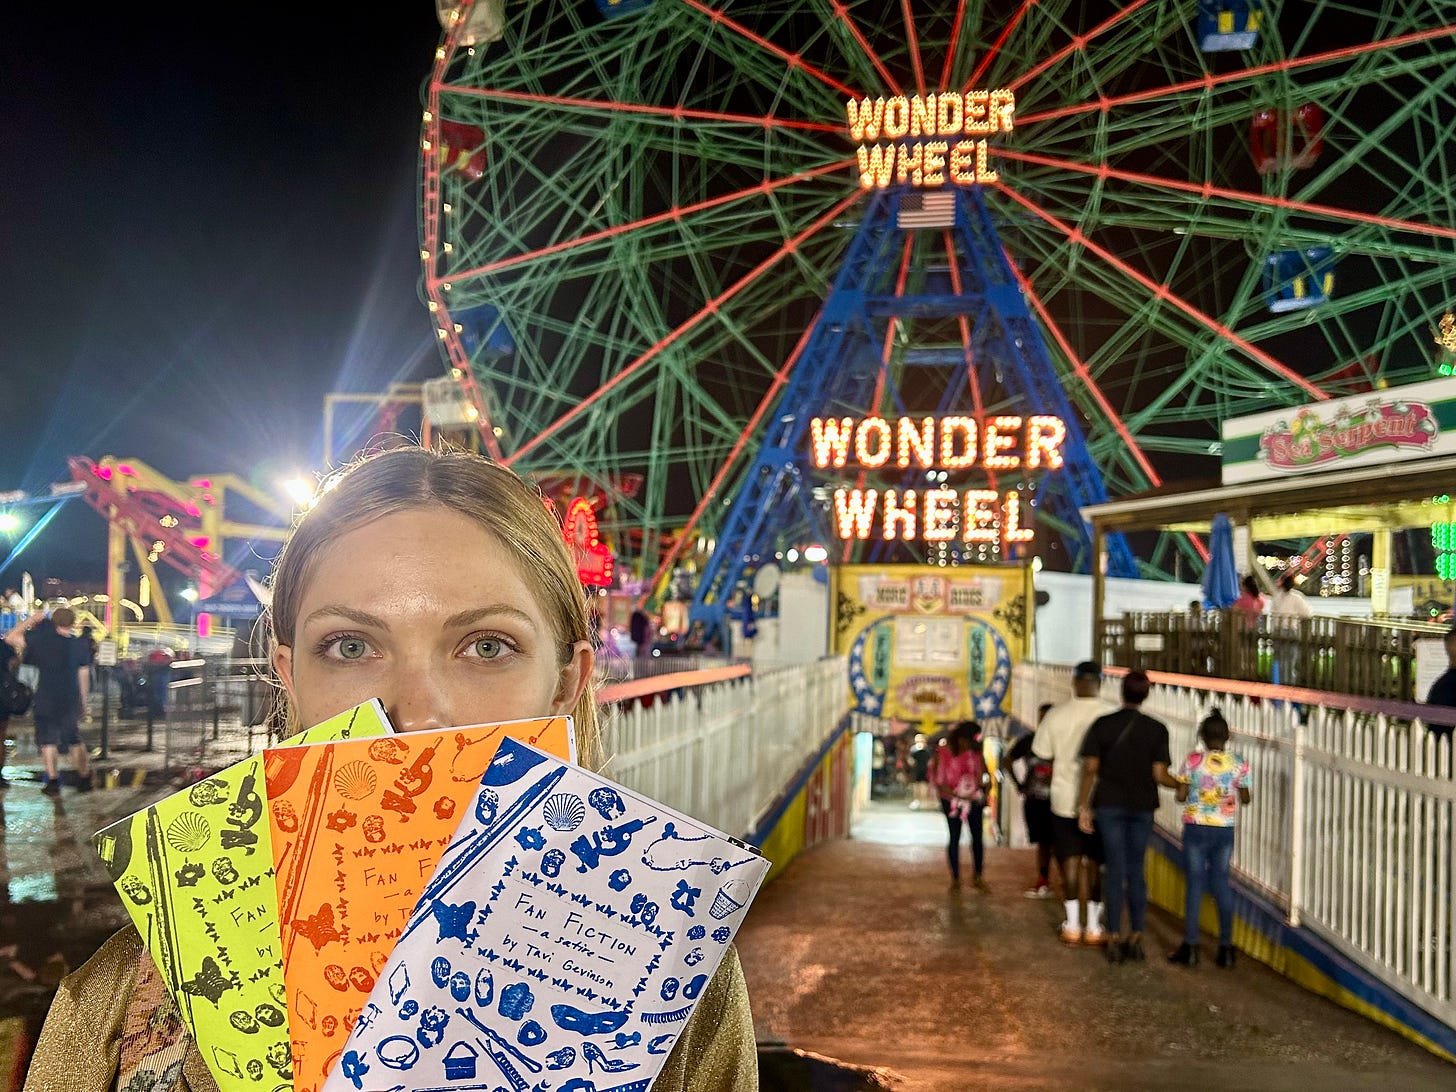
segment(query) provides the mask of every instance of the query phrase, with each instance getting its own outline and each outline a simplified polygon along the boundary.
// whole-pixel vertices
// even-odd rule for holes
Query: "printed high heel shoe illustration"
[[[595,1071],[594,1067],[599,1066],[605,1073],[616,1073],[625,1072],[638,1067],[639,1063],[632,1063],[608,1058],[601,1048],[596,1044],[590,1041],[583,1041],[581,1048],[582,1056],[587,1061],[589,1074],[594,1075]]]

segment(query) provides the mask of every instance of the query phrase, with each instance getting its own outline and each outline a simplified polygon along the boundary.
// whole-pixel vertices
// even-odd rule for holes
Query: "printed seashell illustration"
[[[572,832],[581,825],[585,818],[586,808],[579,796],[567,793],[554,795],[547,799],[543,808],[543,815],[548,825],[554,830],[560,832]]]
[[[348,800],[363,800],[373,795],[377,787],[377,775],[370,765],[362,761],[347,763],[335,773],[334,786],[339,795]]]
[[[166,832],[166,840],[177,851],[185,853],[197,852],[208,842],[211,832],[210,826],[199,813],[189,812],[180,816],[169,825]]]

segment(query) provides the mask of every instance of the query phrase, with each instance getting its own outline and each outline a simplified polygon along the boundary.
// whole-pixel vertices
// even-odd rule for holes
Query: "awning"
[[[1197,486],[1181,491],[1157,490],[1080,509],[1082,517],[1099,533],[1157,530],[1208,533],[1216,513],[1227,513],[1236,525],[1250,525],[1252,537],[1259,541],[1425,526],[1439,522],[1456,522],[1456,456],[1445,456],[1227,486]]]

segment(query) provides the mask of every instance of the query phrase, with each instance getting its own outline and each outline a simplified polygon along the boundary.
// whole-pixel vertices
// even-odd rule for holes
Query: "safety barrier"
[[[1168,725],[1174,766],[1195,746],[1197,725],[1212,707],[1219,707],[1232,729],[1233,747],[1251,762],[1254,803],[1240,812],[1233,865],[1236,880],[1260,902],[1281,912],[1290,930],[1307,930],[1360,970],[1369,982],[1381,983],[1443,1024],[1446,1035],[1419,1028],[1414,1036],[1429,1042],[1456,1041],[1456,901],[1453,897],[1453,843],[1456,797],[1451,739],[1426,731],[1421,705],[1346,696],[1302,689],[1150,672],[1154,687],[1143,709]],[[1033,724],[1039,703],[1064,700],[1072,694],[1070,667],[1018,665],[1013,690],[1017,719]],[[1169,840],[1181,842],[1181,813],[1170,793],[1164,793],[1156,824]],[[1120,670],[1111,669],[1104,681],[1104,699],[1119,704]],[[1378,1019],[1410,1024],[1386,1011]],[[1367,1009],[1374,1005],[1367,997],[1351,1007]]]
[[[614,710],[605,717],[606,774],[627,786],[736,836],[756,831],[786,791],[842,730],[848,710],[847,670],[843,659],[828,659],[811,664],[784,668],[684,691],[648,707],[633,705]]]

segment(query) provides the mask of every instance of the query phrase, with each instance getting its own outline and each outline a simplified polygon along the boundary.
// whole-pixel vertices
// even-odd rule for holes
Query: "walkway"
[[[1061,904],[1023,898],[1032,867],[1031,851],[987,848],[988,894],[948,888],[941,815],[878,802],[862,812],[852,840],[825,844],[804,854],[758,896],[738,941],[761,1041],[772,1040],[883,1072],[857,1086],[921,1092],[961,1092],[968,1089],[1156,1089],[1221,1085],[1241,1089],[1448,1089],[1456,1086],[1456,1069],[1393,1033],[1311,994],[1246,958],[1230,973],[1206,964],[1191,970],[1167,964],[1161,956],[1178,941],[1182,924],[1152,910],[1146,964],[1109,966],[1096,949],[1067,949],[1054,937]]]

